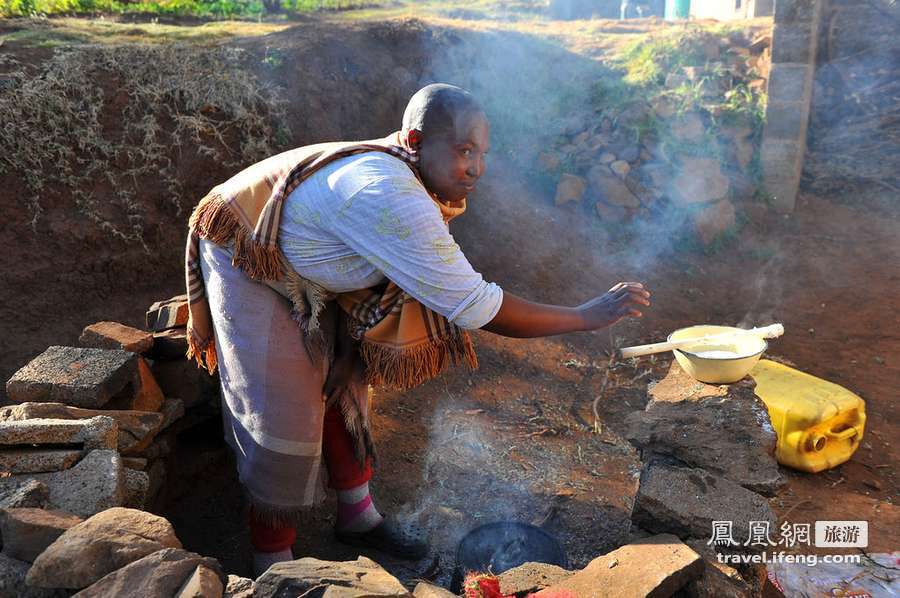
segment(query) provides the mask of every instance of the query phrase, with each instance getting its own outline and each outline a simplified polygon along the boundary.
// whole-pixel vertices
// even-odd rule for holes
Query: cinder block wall
[[[768,83],[768,103],[761,150],[761,164],[765,189],[774,199],[774,207],[781,212],[788,213],[794,210],[803,163],[812,92],[812,83],[815,70],[818,31],[826,0],[776,0],[772,48],[772,63]]]

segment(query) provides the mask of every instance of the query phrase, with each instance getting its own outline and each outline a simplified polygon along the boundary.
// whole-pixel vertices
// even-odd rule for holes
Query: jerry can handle
[[[851,438],[859,433],[855,428],[851,427],[846,429],[839,432],[834,432],[828,429],[825,433],[828,437],[834,440],[843,440]]]

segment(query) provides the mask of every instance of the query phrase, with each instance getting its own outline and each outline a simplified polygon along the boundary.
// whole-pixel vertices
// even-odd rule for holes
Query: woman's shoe
[[[409,522],[402,522],[391,516],[385,516],[382,522],[367,532],[347,532],[335,531],[336,538],[343,543],[360,547],[373,548],[387,554],[398,558],[410,560],[417,560],[427,555],[429,548],[425,532],[421,527]]]

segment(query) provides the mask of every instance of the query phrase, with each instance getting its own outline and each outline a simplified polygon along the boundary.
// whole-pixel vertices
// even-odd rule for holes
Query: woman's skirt
[[[255,513],[276,522],[293,520],[305,508],[318,503],[324,495],[322,452],[322,437],[325,402],[322,393],[327,364],[314,364],[306,350],[302,330],[292,317],[290,301],[266,285],[252,280],[232,264],[230,250],[201,240],[200,260],[213,323],[222,393],[225,436],[235,453],[239,475]],[[363,398],[360,403],[364,411],[366,402]]]

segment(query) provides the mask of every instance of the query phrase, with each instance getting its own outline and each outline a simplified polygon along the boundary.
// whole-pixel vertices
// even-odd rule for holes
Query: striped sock
[[[367,532],[380,524],[383,518],[374,505],[369,489],[367,482],[350,490],[337,490],[338,507],[337,512],[337,529],[342,532],[359,533]]]

